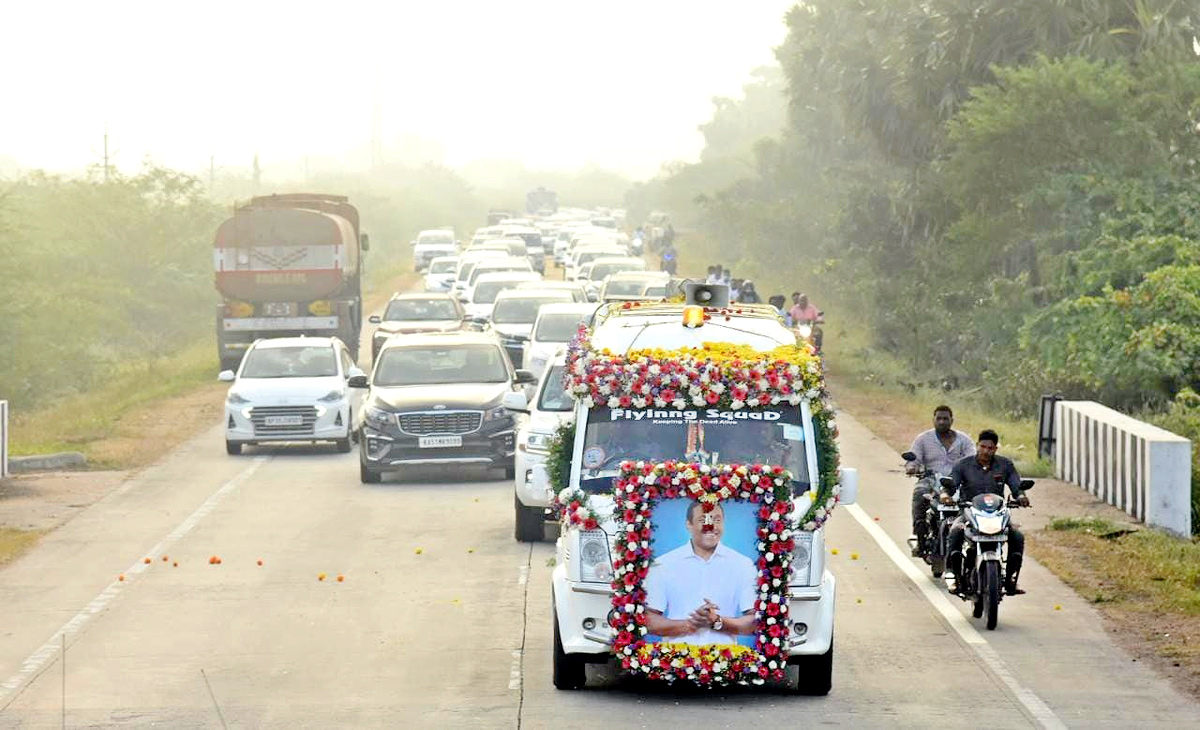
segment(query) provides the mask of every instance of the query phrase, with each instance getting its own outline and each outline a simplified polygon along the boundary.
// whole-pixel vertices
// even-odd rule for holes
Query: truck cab
[[[566,388],[576,399],[574,440],[559,446],[569,458],[570,472],[556,484],[544,467],[534,466],[530,478],[554,492],[561,523],[553,580],[553,678],[559,690],[583,687],[586,664],[615,660],[629,672],[667,681],[690,680],[702,685],[751,684],[784,679],[787,666],[798,667],[800,694],[826,694],[831,686],[836,578],[827,568],[823,524],[836,504],[855,501],[858,472],[838,466],[832,410],[826,399],[819,361],[769,306],[723,306],[725,287],[691,286],[685,303],[613,303],[598,311],[593,329],[583,328],[568,350]],[[696,539],[714,524],[723,524],[719,552],[754,567],[753,603],[713,613],[712,643],[688,635],[679,640],[654,635],[653,626],[670,624],[663,585],[675,555],[702,555]]]

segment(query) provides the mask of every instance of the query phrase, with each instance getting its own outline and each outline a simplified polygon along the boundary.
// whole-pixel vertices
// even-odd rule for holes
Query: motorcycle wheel
[[[982,575],[981,598],[986,616],[986,626],[988,630],[995,630],[998,620],[998,607],[1000,599],[1001,582],[999,564],[995,562],[987,562],[984,567]]]

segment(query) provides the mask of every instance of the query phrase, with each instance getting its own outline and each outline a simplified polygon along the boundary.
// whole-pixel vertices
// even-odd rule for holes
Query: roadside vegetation
[[[0,566],[16,558],[36,543],[44,532],[40,530],[25,530],[16,528],[0,526]]]
[[[699,163],[669,165],[658,178],[632,190],[627,204],[636,219],[653,209],[668,210],[702,242],[681,252],[684,264],[726,263],[736,276],[754,278],[761,293],[808,291],[827,312],[831,369],[843,382],[977,407],[995,419],[1010,419],[1020,442],[1043,392],[1099,401],[1200,441],[1200,137],[1200,59],[1193,47],[1200,22],[1198,6],[1164,0],[1043,3],[1032,0],[996,0],[964,6],[954,0],[851,3],[816,0],[796,6],[787,16],[789,34],[777,51],[780,69],[757,74],[741,100],[716,99],[712,120],[700,128],[707,145]],[[1193,477],[1193,524],[1200,531],[1200,468]],[[755,120],[783,118],[779,126],[765,132]]]

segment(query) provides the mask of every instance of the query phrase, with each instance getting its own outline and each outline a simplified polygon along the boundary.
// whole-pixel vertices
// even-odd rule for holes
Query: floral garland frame
[[[685,679],[702,686],[757,684],[784,677],[790,628],[788,620],[788,590],[795,530],[790,474],[780,466],[754,465],[719,465],[715,467],[683,462],[638,462],[623,462],[616,483],[613,517],[616,523],[612,609],[608,620],[615,633],[612,650],[626,670],[669,682]],[[758,630],[754,649],[736,644],[699,646],[665,642],[647,643],[645,581],[653,558],[651,544],[653,511],[659,499],[696,498],[708,512],[723,501],[745,501],[757,504],[758,592],[755,606]]]
[[[582,324],[567,349],[564,389],[587,406],[604,405],[613,408],[661,408],[714,407],[733,410],[769,405],[809,403],[815,436],[818,466],[816,484],[806,495],[811,503],[799,522],[809,532],[822,526],[838,503],[840,491],[840,457],[836,441],[838,431],[819,359],[808,345],[782,346],[766,354],[748,347],[718,343],[704,343],[702,347],[668,351],[651,349],[634,350],[622,355],[592,348],[590,327]],[[575,444],[563,440],[556,444],[568,464]]]

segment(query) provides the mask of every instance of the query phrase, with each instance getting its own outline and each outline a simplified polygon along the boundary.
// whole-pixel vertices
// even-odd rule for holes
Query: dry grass
[[[8,527],[0,527],[0,565],[3,565],[17,557],[35,544],[46,531],[40,530],[25,530]]]

